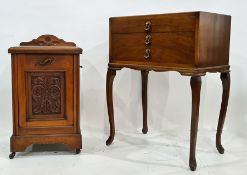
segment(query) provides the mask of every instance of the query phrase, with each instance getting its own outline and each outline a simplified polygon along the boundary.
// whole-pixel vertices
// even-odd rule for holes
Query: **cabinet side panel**
[[[195,56],[194,58],[195,62],[194,61],[194,66],[197,67],[199,63],[199,19],[200,13],[199,11],[196,15],[195,22],[195,38],[194,36],[195,42],[195,53],[194,57]]]
[[[109,64],[112,60],[112,20],[110,17],[109,22]]]
[[[74,92],[73,96],[74,102],[73,106],[74,108],[74,132],[79,134],[81,133],[80,128],[80,62],[79,55],[74,55],[74,62],[73,66],[74,72]]]
[[[12,73],[12,109],[13,131],[13,135],[18,135],[18,117],[19,111],[18,113],[19,108],[18,101],[18,82],[17,84],[18,80],[18,64],[17,55],[11,55],[11,59]]]
[[[209,67],[223,65],[229,65],[229,52],[230,38],[231,16],[215,14],[210,13],[200,12],[199,21],[199,31],[198,36],[199,50],[198,67]]]

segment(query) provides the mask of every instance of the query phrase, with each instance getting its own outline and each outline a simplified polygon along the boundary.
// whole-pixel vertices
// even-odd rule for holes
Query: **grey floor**
[[[189,141],[189,133],[185,133],[180,135],[169,133],[163,133],[151,132],[147,135],[144,135],[139,132],[133,133],[117,132],[114,143],[109,147],[105,146],[106,135],[100,134],[92,131],[89,133],[83,133],[83,149],[80,155],[75,155],[74,151],[67,151],[66,147],[62,145],[37,145],[29,147],[24,153],[18,153],[13,160],[8,160],[9,150],[9,136],[1,130],[0,139],[0,175],[51,175],[73,175],[77,174],[92,175],[106,174],[111,175],[124,175],[128,174],[153,175],[169,174],[174,175],[188,174],[207,175],[247,175],[247,139],[227,132],[223,133],[223,143],[226,150],[224,155],[219,155],[214,145],[214,139],[215,133],[211,131],[198,132],[197,157],[197,161],[198,167],[196,172],[190,172],[188,165]]]

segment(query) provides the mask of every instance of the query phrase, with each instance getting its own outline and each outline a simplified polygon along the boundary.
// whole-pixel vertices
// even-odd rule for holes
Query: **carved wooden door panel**
[[[42,54],[41,55],[35,54],[27,54],[21,56],[18,61],[19,66],[18,75],[18,80],[20,85],[19,92],[19,125],[24,128],[31,127],[45,127],[68,126],[73,125],[73,114],[74,116],[73,106],[73,55],[56,55],[48,54],[50,55]]]
[[[26,72],[25,77],[26,75],[26,79],[27,111],[27,120],[32,121],[52,119],[52,120],[59,119],[64,119],[65,113],[64,114],[65,94],[65,72],[51,71],[53,72]],[[49,118],[46,116],[49,115]]]

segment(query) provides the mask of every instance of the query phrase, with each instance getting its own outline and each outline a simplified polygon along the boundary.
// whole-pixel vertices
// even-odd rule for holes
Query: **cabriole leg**
[[[147,91],[148,79],[148,75],[149,71],[147,71],[143,70],[142,72],[141,70],[142,82],[142,100],[143,116],[143,127],[142,131],[144,135],[145,134],[148,132],[147,115]]]
[[[115,134],[115,131],[114,116],[113,99],[112,94],[112,90],[114,78],[116,74],[116,70],[114,69],[108,68],[106,82],[106,88],[107,104],[108,112],[110,128],[110,135],[106,142],[106,145],[110,145],[113,142]]]
[[[193,171],[195,171],[197,166],[196,157],[196,149],[197,133],[198,127],[199,113],[200,99],[201,81],[201,77],[199,76],[192,76],[190,82],[192,93],[192,109],[191,120],[191,124],[190,143],[190,156],[189,161],[190,169]]]
[[[218,123],[216,137],[216,147],[220,154],[222,154],[224,153],[224,149],[221,143],[221,137],[224,123],[226,115],[226,114],[228,103],[230,88],[230,74],[229,72],[227,73],[221,73],[221,76],[220,76],[222,83],[223,91],[222,95],[222,99],[220,113]]]

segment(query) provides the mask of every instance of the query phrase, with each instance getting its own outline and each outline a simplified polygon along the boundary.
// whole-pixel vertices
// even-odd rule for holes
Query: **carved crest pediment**
[[[21,41],[20,46],[76,46],[76,44],[72,42],[67,42],[62,39],[60,39],[57,37],[53,35],[42,35],[37,38],[38,39],[33,39],[32,41],[26,42],[22,42]]]

